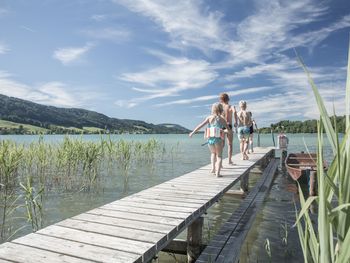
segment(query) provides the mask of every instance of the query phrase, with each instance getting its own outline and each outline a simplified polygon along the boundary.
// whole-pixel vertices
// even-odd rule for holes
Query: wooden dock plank
[[[143,203],[139,202],[122,200],[121,201],[111,204],[111,206],[124,206],[141,208],[152,209],[165,211],[176,212],[184,213],[189,214],[194,213],[192,212],[196,210],[196,208],[194,208],[182,207],[181,204],[177,203],[179,204],[176,206],[170,206],[166,205],[160,206],[156,204]]]
[[[86,244],[118,250],[135,254],[142,255],[146,252],[150,250],[154,253],[156,252],[156,248],[154,244],[116,237],[79,230],[53,225],[36,232],[36,234],[39,234],[78,242]]]
[[[172,230],[176,228],[174,225],[164,225],[160,223],[153,223],[138,221],[131,219],[125,219],[109,217],[101,215],[97,215],[85,213],[76,216],[71,219],[73,219],[97,223],[110,225],[115,226],[121,226],[121,227],[137,229],[142,230],[148,230],[152,229],[153,232],[164,233],[168,233],[172,231]]]
[[[87,214],[91,214],[108,216],[118,218],[129,219],[144,222],[157,223],[171,225],[175,226],[181,223],[183,220],[179,219],[163,217],[159,216],[147,215],[142,215],[142,217],[138,214],[131,212],[126,212],[107,209],[99,208],[95,209],[87,212]]]
[[[142,262],[142,258],[141,255],[126,252],[95,246],[73,241],[65,240],[59,238],[36,234],[37,233],[33,233],[17,239],[12,242],[12,243],[25,245],[49,251],[83,259],[84,260],[91,260],[101,262],[110,262],[114,260],[117,262]]]
[[[95,262],[97,261],[92,261],[70,256],[64,254],[51,252],[38,248],[36,248],[19,244],[15,244],[11,242],[8,242],[1,245],[0,254],[0,259],[7,260],[12,262],[25,263],[49,263],[47,262],[54,263],[86,263]]]
[[[190,203],[185,201],[188,201],[184,199],[181,201],[179,200],[178,202],[174,201],[157,199],[153,199],[149,198],[149,199],[142,197],[138,197],[133,195],[129,198],[125,198],[123,199],[129,201],[129,200],[141,203],[153,204],[161,206],[163,205],[172,206],[177,206],[181,205],[181,207],[196,208],[198,208],[198,203]]]
[[[155,244],[163,239],[164,239],[164,234],[150,231],[141,230],[126,228],[118,226],[112,226],[104,224],[94,223],[90,222],[71,219],[67,219],[56,224],[59,226],[61,226],[89,232],[107,235],[123,238],[126,238],[139,241],[145,242],[149,242]]]
[[[162,210],[154,209],[132,207],[110,204],[105,205],[101,208],[108,209],[118,211],[128,212],[132,212],[138,214],[161,216],[165,217],[174,218],[184,219],[191,215],[190,213],[176,212]]]

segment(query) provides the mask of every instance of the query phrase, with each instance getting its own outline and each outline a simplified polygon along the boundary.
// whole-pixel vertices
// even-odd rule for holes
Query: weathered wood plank
[[[83,221],[71,219],[67,219],[56,224],[59,226],[96,233],[101,234],[124,238],[157,244],[157,242],[161,242],[164,238],[164,236],[166,240],[166,235],[160,233],[148,231],[133,229],[116,226],[112,226],[108,225]]]
[[[181,207],[196,208],[198,208],[198,205],[201,205],[201,203],[191,203],[185,202],[187,201],[183,199],[176,202],[176,201],[165,200],[157,199],[148,199],[132,195],[130,198],[125,198],[123,199],[129,201],[133,201],[141,203],[154,204],[160,206],[164,205],[171,206],[177,206],[181,205]]]
[[[37,248],[32,247],[19,244],[15,244],[11,242],[8,242],[1,245],[0,254],[0,258],[4,260],[8,260],[12,262],[25,263],[46,263],[50,262],[55,263],[82,263],[97,262],[95,261],[85,260],[85,259],[74,257],[59,253],[56,253]]]
[[[137,202],[133,201],[132,201],[121,200],[110,204],[112,206],[124,206],[141,208],[152,209],[166,211],[178,212],[190,214],[197,210],[195,209],[197,208],[190,208],[179,206],[182,204],[178,203],[178,206],[171,206],[165,205],[161,206],[153,204]]]
[[[150,209],[134,207],[122,206],[110,204],[108,204],[100,208],[113,210],[117,211],[132,212],[138,214],[153,215],[157,216],[157,215],[165,217],[175,218],[184,219],[190,216],[192,214],[188,213],[178,212],[166,211],[162,210]]]
[[[142,215],[131,212],[126,212],[107,209],[100,208],[96,208],[98,209],[91,210],[85,213],[91,214],[107,216],[118,218],[129,219],[143,222],[158,223],[176,226],[177,225],[184,221],[182,219],[178,219],[166,217],[149,215]]]
[[[128,228],[143,230],[152,230],[153,232],[164,233],[170,233],[173,229],[177,228],[173,225],[165,225],[158,223],[153,223],[138,221],[131,219],[124,219],[105,216],[85,213],[76,216],[71,219],[73,219],[97,223],[123,227]]]
[[[79,230],[53,225],[36,232],[36,234],[39,234],[58,238],[93,245],[132,253],[133,254],[143,255],[149,251],[155,253],[156,253],[156,248],[154,244],[116,237]]]
[[[74,257],[78,257],[85,260],[90,260],[102,262],[109,262],[113,261],[120,262],[141,262],[142,260],[141,256],[136,254],[99,247],[77,242],[62,239],[33,233],[17,239],[12,243],[25,245],[42,249]]]

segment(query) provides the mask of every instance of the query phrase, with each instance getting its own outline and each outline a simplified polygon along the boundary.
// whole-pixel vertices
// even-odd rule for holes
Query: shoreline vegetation
[[[87,193],[96,193],[113,190],[125,196],[129,190],[129,180],[134,177],[136,171],[144,171],[146,180],[153,175],[160,161],[174,160],[178,151],[178,145],[170,148],[155,139],[150,139],[144,142],[136,141],[115,140],[107,135],[101,135],[100,140],[94,142],[84,141],[82,137],[78,138],[72,138],[66,135],[62,142],[47,142],[41,137],[36,141],[29,144],[19,143],[12,140],[0,140],[0,243],[10,240],[19,233],[30,229],[34,232],[47,225],[48,202],[59,195],[61,200],[66,195],[82,192]]]

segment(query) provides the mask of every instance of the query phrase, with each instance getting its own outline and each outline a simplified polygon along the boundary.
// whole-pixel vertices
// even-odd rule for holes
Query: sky
[[[345,88],[350,29],[350,0],[254,0],[89,0],[0,0],[0,94],[21,98],[42,104],[64,107],[84,108],[122,119],[136,119],[157,124],[162,123],[176,123],[192,129],[210,113],[211,104],[217,102],[219,93],[224,92],[230,94],[230,103],[237,106],[240,100],[245,100],[259,127],[268,126],[281,120],[300,120],[318,118],[319,114],[310,85],[296,57],[296,53],[302,58],[317,85],[330,113],[344,114],[345,110]]]

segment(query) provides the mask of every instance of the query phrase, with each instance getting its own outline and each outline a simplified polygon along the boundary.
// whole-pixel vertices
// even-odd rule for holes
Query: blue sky
[[[39,103],[63,107],[79,107],[97,111],[116,118],[138,119],[154,123],[176,123],[192,128],[208,114],[210,105],[216,101],[220,91],[231,94],[231,103],[237,105],[239,100],[245,99],[259,126],[263,126],[285,119],[297,120],[317,118],[318,113],[310,87],[295,57],[294,49],[301,55],[317,83],[330,111],[334,104],[338,114],[345,113],[345,89],[347,56],[350,28],[350,2],[346,0],[329,1],[309,0],[282,1],[272,0],[196,0],[190,1],[136,0],[0,0],[0,93],[33,101]]]

